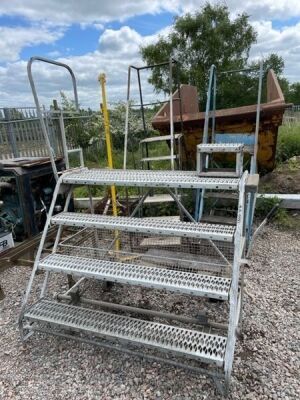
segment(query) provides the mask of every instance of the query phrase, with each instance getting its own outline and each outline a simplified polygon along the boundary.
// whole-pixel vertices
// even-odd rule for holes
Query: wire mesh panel
[[[153,235],[136,232],[125,232],[101,229],[84,229],[76,231],[68,238],[61,243],[59,247],[59,252],[63,254],[122,262],[130,262],[137,265],[152,266],[167,268],[180,271],[207,273],[217,275],[226,276],[230,274],[230,264],[233,259],[233,244],[203,239],[184,238],[175,236],[171,237]]]

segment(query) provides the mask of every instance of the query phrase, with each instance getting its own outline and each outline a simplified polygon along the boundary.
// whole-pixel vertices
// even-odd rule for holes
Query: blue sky
[[[26,62],[33,54],[61,60],[70,64],[77,75],[81,104],[95,108],[99,102],[99,89],[97,85],[98,72],[107,72],[108,93],[110,101],[125,100],[127,65],[132,64],[141,64],[139,48],[142,44],[155,42],[159,34],[167,34],[176,15],[195,11],[206,2],[201,0],[138,0],[115,0],[110,2],[101,0],[86,0],[82,2],[75,0],[50,0],[46,2],[42,0],[1,0],[0,8],[0,106],[19,105],[29,105],[33,104],[26,73]],[[226,0],[233,17],[242,12],[248,13],[252,24],[258,33],[258,42],[251,51],[251,57],[267,56],[270,52],[276,52],[283,57],[286,65],[285,74],[290,81],[300,80],[298,68],[300,57],[300,0],[294,0],[246,0],[242,1]],[[35,70],[42,102],[48,105],[52,98],[57,97],[60,88],[68,92],[70,88],[65,74],[40,64]]]
[[[147,14],[140,15],[129,18],[123,23],[117,20],[105,24],[105,28],[101,29],[92,25],[83,26],[79,23],[72,24],[66,28],[66,31],[63,37],[52,44],[47,44],[31,45],[22,49],[20,53],[20,58],[25,60],[29,58],[34,54],[43,55],[54,52],[60,53],[62,55],[82,55],[95,50],[95,45],[98,42],[99,36],[104,29],[110,29],[117,30],[126,24],[138,32],[143,36],[152,35],[167,26],[171,25],[174,19],[174,14],[169,12],[161,12],[158,17],[157,15]],[[24,18],[17,16],[0,16],[0,26],[13,27],[11,28],[20,26],[29,28],[31,26],[31,22]]]

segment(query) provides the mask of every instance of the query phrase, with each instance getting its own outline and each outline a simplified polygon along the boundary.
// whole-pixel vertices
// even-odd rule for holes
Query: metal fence
[[[300,105],[293,105],[293,106],[285,110],[283,117],[283,125],[291,126],[300,125]]]
[[[0,108],[0,160],[22,157],[47,157],[48,155],[46,146],[36,108],[32,107],[23,107],[21,108]],[[68,149],[73,149],[79,145],[76,142],[76,135],[74,131],[82,123],[82,130],[91,125],[95,119],[95,113],[82,111],[78,114],[71,112],[64,111],[63,114]],[[47,111],[43,108],[42,113],[48,132],[50,143],[56,157],[63,157],[62,135],[59,120],[59,112]],[[93,150],[100,145],[93,144]]]

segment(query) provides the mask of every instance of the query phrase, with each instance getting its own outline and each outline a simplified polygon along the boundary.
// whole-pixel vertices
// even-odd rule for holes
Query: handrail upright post
[[[125,121],[124,140],[124,152],[123,167],[124,171],[127,167],[127,163],[128,145],[128,141],[129,125],[129,121],[130,101],[130,95],[131,75],[131,66],[129,66],[128,69],[128,76],[127,89],[126,108]]]
[[[211,95],[212,87],[215,82],[214,78],[216,71],[215,73],[216,68],[213,64],[210,69],[209,79],[209,83],[207,93],[206,109],[205,114],[205,118],[203,134],[202,143],[206,144],[207,142],[208,144],[208,138],[209,122],[211,103]],[[204,199],[205,189],[202,189],[200,198],[198,215],[197,217],[197,221],[201,220],[203,212],[204,204]],[[208,167],[208,157],[206,160],[206,167]],[[213,126],[214,124],[214,119],[215,117],[213,112],[213,114]],[[213,95],[215,95],[215,89],[214,87],[214,91]],[[212,103],[215,104],[215,98]]]
[[[171,170],[174,170],[174,125],[173,104],[173,61],[172,57],[170,57],[169,62],[169,92],[170,96],[169,100],[170,104],[170,132],[171,162]]]
[[[38,117],[40,121],[42,131],[46,144],[48,151],[48,153],[52,167],[53,173],[56,181],[58,181],[58,173],[55,161],[54,151],[51,145],[48,134],[46,126],[41,109],[41,107],[38,96],[33,77],[32,72],[32,65],[34,61],[39,61],[58,66],[65,68],[68,70],[71,76],[73,87],[74,96],[76,111],[79,111],[78,97],[76,79],[74,74],[71,68],[66,64],[56,61],[42,57],[35,56],[30,58],[27,64],[27,72],[29,81],[34,99],[36,107]]]

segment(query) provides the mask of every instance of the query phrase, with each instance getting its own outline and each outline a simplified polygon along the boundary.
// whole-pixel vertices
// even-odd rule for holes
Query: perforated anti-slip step
[[[60,254],[51,254],[39,262],[39,268],[50,271],[58,272],[102,280],[154,288],[161,289],[165,289],[170,291],[225,300],[229,299],[228,298],[231,281],[229,278],[206,275],[190,272],[186,272],[155,267],[150,267],[139,265],[117,262],[106,260],[99,260]]]
[[[172,137],[170,136],[172,135],[164,135],[160,136],[155,136],[143,139],[139,142],[142,144],[143,143],[150,143],[162,141],[170,141]],[[178,139],[182,138],[183,135],[181,134],[174,134],[174,140],[178,140]]]
[[[75,306],[43,300],[41,300],[24,313],[24,319],[37,322],[37,326],[34,325],[30,328],[38,330],[39,324],[47,323],[53,325],[56,329],[59,327],[108,339],[116,340],[120,340],[158,349],[165,350],[221,366],[223,365],[227,339],[225,337],[177,327],[133,318]]]
[[[95,228],[102,229],[109,229],[133,232],[138,232],[171,236],[175,236],[225,241],[232,242],[234,237],[235,227],[231,226],[211,224],[167,220],[152,218],[144,218],[118,217],[94,214],[90,214],[70,212],[63,212],[56,215],[51,218],[52,223],[58,225]]]
[[[162,156],[152,157],[142,158],[141,161],[142,162],[160,161],[164,161],[173,160],[171,159],[175,160],[177,159],[177,155],[172,155],[174,156],[168,155],[164,156]]]
[[[159,170],[121,170],[116,169],[112,170],[106,169],[83,169],[80,171],[76,171],[63,175],[63,183],[71,184],[90,185],[110,185],[140,187],[157,187],[207,189],[234,190],[238,190],[239,180],[238,178],[207,178],[199,177],[195,171],[181,171]]]
[[[228,152],[233,153],[240,152],[244,149],[244,144],[240,143],[210,143],[206,144],[199,144],[197,147],[197,151],[204,153],[223,152]]]

